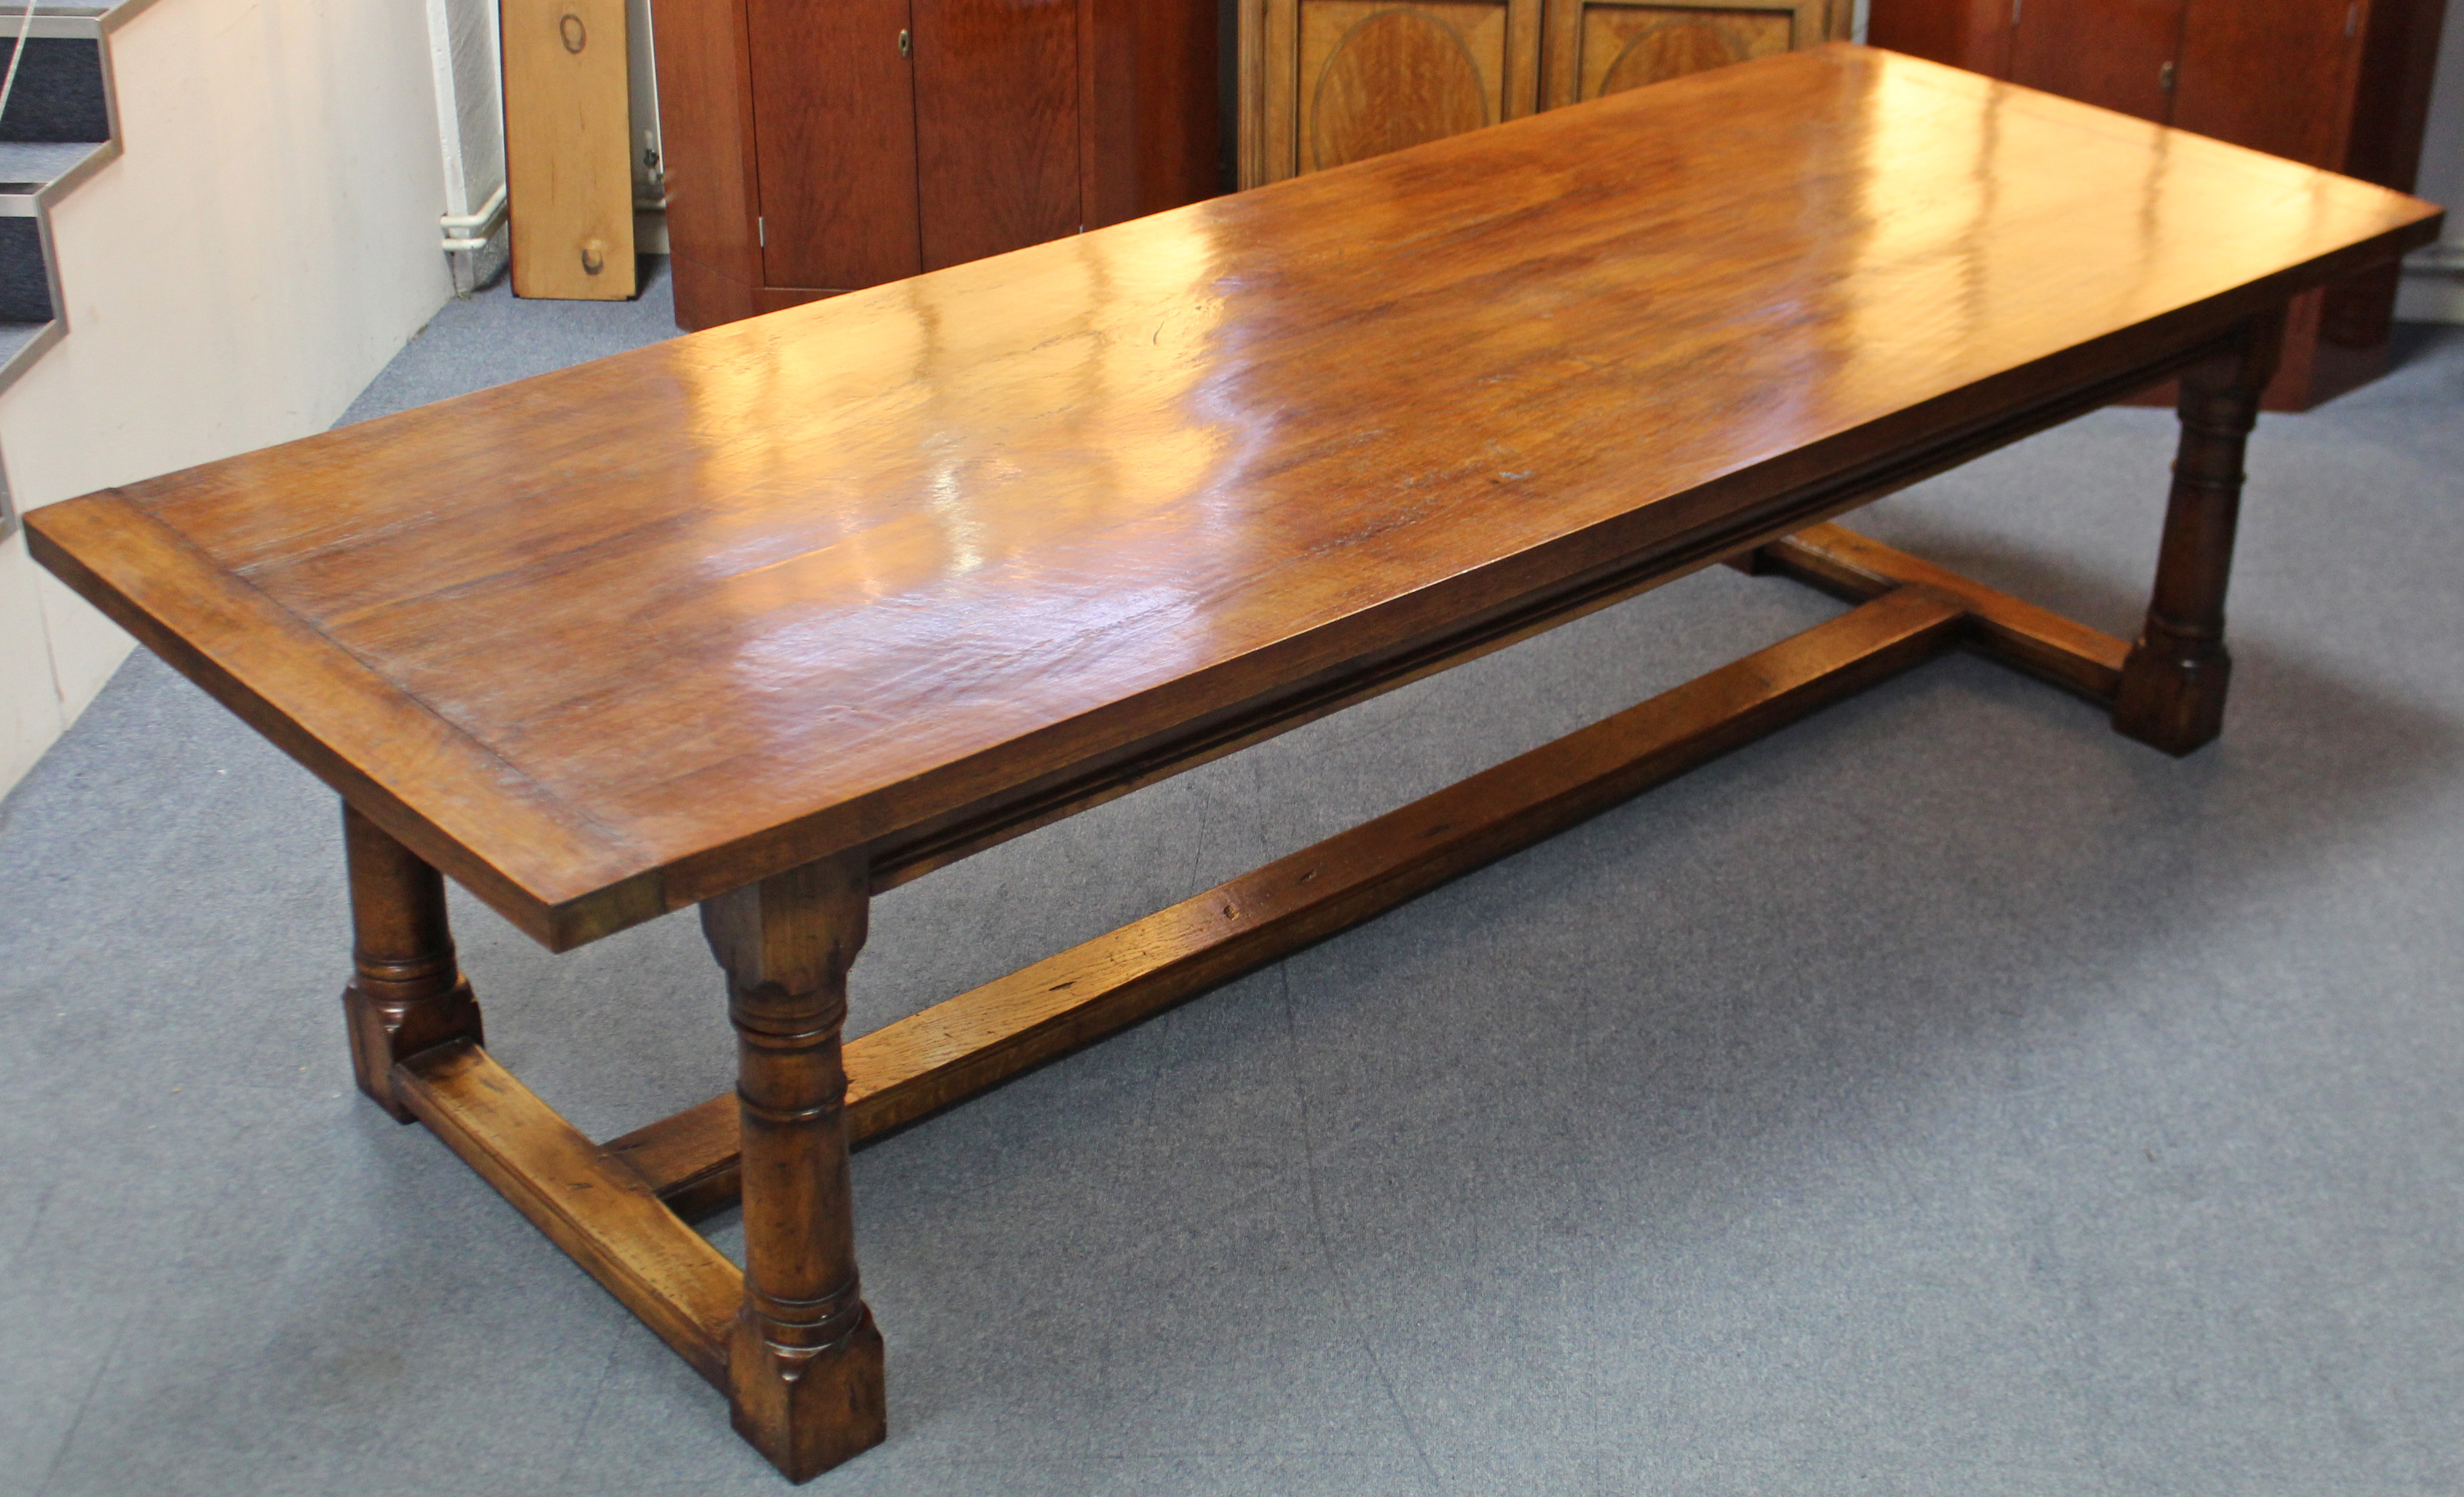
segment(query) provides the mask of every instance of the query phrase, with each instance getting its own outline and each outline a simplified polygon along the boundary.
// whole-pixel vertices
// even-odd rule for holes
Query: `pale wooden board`
[[[560,299],[625,299],[636,295],[625,0],[503,0],[500,10],[514,288],[517,296]]]

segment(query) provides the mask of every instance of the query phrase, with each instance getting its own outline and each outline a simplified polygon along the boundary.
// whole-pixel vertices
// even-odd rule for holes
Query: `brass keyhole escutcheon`
[[[568,11],[560,18],[559,29],[563,46],[568,53],[577,55],[583,52],[587,42],[586,29],[579,14]]]
[[[586,275],[598,275],[605,267],[606,246],[603,239],[593,238],[583,242],[581,248],[581,262]]]

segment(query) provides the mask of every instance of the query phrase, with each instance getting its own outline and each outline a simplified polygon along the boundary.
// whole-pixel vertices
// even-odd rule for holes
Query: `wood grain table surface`
[[[2076,389],[2436,234],[2437,210],[2405,195],[1921,61],[1846,44],[1705,74],[666,343],[37,511],[27,521],[40,559],[341,791],[353,805],[546,943],[561,948],[849,848],[888,848],[1178,745],[1293,720],[1331,681],[1362,679],[1613,578],[1650,580],[1825,517],[1824,492],[2009,406],[2021,385]]]

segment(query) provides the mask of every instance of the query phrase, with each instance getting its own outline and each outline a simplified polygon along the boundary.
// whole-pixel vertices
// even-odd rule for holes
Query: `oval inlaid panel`
[[[1427,14],[1397,9],[1378,12],[1354,25],[1328,57],[1319,74],[1312,101],[1311,167],[1331,167],[1477,128],[1490,122],[1491,113],[1480,72],[1463,38],[1449,26]]]
[[[1611,66],[1598,90],[1605,95],[1745,60],[1749,55],[1748,44],[1726,28],[1708,20],[1672,20],[1633,37]]]

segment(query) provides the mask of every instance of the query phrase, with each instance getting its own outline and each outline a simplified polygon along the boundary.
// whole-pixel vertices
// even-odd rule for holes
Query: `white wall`
[[[123,154],[66,197],[52,220],[69,322],[67,337],[0,398],[0,446],[19,510],[322,430],[451,294],[436,221],[445,200],[427,22],[422,7],[390,0],[159,0],[110,37]],[[21,535],[0,544],[0,791],[12,784],[96,693],[130,646],[126,637],[31,563]]]
[[[2415,193],[2450,209],[2444,242],[2409,259],[2396,312],[2405,319],[2464,323],[2464,0],[2449,0],[2445,14],[2438,66]]]

